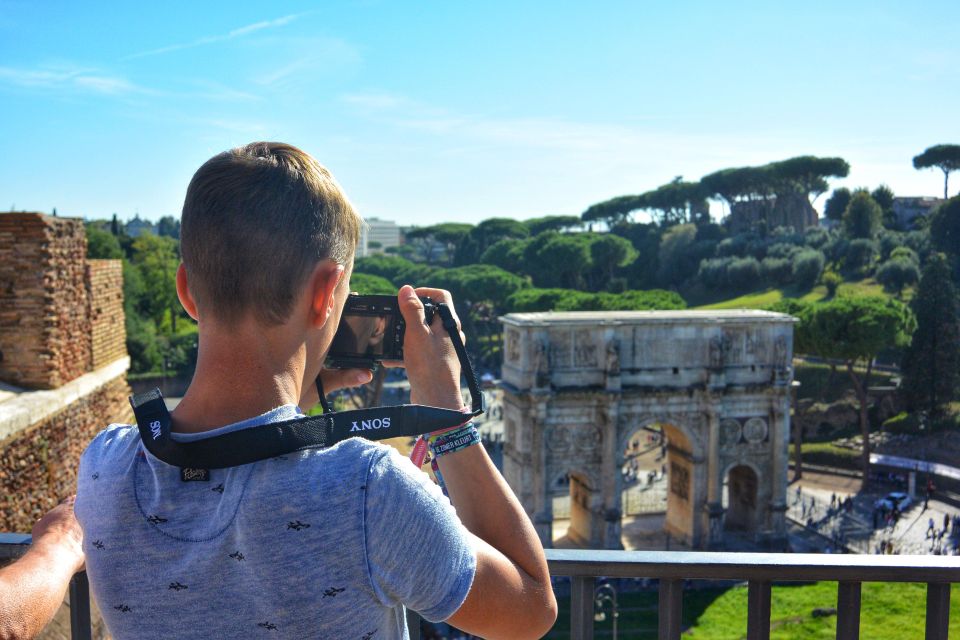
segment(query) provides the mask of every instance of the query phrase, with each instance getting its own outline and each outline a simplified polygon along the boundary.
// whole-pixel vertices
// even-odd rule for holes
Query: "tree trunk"
[[[948,183],[949,171],[945,169],[943,170],[945,178],[944,195],[944,200],[948,199]]]
[[[862,449],[862,489],[866,489],[870,483],[870,451],[867,388],[865,382],[869,377],[872,366],[872,358],[868,365],[866,379],[862,382],[853,369],[854,361],[849,359],[845,364],[859,402],[859,424],[863,442]]]
[[[380,406],[384,381],[387,369],[381,366],[375,373],[369,388],[369,393],[367,396],[366,406],[367,408]]]

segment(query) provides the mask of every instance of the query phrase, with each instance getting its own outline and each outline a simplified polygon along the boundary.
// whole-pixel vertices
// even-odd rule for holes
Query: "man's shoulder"
[[[122,424],[111,424],[96,435],[89,445],[84,453],[85,458],[94,455],[102,455],[128,451],[140,444],[140,435],[136,425]]]

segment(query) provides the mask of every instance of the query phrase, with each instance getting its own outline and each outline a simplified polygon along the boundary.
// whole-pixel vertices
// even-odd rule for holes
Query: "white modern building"
[[[356,253],[358,257],[364,257],[376,253],[383,253],[386,248],[399,246],[401,242],[401,234],[399,226],[393,221],[381,220],[377,218],[368,218],[361,234]]]

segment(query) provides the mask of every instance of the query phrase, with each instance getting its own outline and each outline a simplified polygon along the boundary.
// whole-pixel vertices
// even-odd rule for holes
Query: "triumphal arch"
[[[570,484],[570,539],[592,548],[621,548],[621,495],[625,481],[622,469],[629,441],[641,430],[660,424],[666,438],[667,502],[664,528],[669,534],[698,550],[721,547],[725,530],[738,530],[761,543],[777,544],[785,538],[785,523],[793,319],[788,315],[759,311],[576,312],[517,313],[504,316],[504,359],[502,375],[504,434],[503,473],[532,519],[545,546],[552,546],[552,496],[558,483]]]

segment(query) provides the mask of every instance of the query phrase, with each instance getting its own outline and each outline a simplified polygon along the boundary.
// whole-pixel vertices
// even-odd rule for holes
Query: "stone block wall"
[[[63,498],[75,492],[79,457],[94,436],[110,423],[130,423],[133,414],[128,401],[130,391],[123,373],[118,377],[113,378],[69,403],[63,401],[63,396],[54,392],[34,392],[39,395],[49,393],[48,406],[38,405],[39,412],[53,408],[60,408],[23,430],[15,433],[0,442],[0,532],[29,532],[34,522]]]
[[[126,338],[123,305],[123,285],[122,262],[118,260],[88,260],[86,264],[86,279],[91,330],[91,369],[97,369],[104,365],[126,356]]]
[[[36,213],[2,213],[0,217],[0,380],[22,387],[40,389],[55,388],[91,370],[91,330],[86,279],[86,239],[82,220],[51,217]]]

